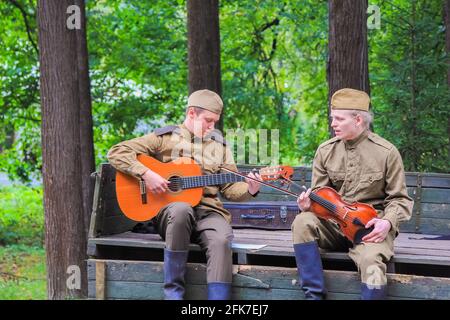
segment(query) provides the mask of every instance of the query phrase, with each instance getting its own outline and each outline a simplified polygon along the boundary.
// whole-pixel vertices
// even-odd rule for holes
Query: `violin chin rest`
[[[356,232],[354,240],[354,244],[358,244],[362,242],[362,238],[366,235],[370,233],[374,228],[373,226],[367,229],[365,228],[363,228],[360,229]]]

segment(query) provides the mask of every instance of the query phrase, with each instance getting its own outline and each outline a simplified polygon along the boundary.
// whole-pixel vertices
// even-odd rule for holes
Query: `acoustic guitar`
[[[203,187],[208,186],[245,181],[245,176],[229,173],[223,173],[203,175],[201,168],[193,159],[185,157],[180,157],[173,161],[165,163],[159,161],[147,155],[142,154],[137,156],[138,161],[170,182],[168,189],[165,193],[154,194],[149,191],[147,192],[144,181],[118,171],[116,174],[116,193],[119,206],[123,213],[130,219],[137,221],[146,221],[151,219],[158,214],[161,209],[172,202],[185,202],[194,207],[200,202],[203,192]],[[274,166],[260,169],[259,172],[263,181],[283,180],[290,180],[293,173],[293,168],[288,166]]]

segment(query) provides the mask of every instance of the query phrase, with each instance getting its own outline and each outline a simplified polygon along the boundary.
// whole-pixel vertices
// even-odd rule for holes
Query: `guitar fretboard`
[[[218,185],[243,181],[245,181],[245,178],[231,173],[223,173],[219,174],[214,174],[201,176],[187,177],[180,177],[181,183],[181,188],[184,189],[196,188],[201,187],[213,185]]]

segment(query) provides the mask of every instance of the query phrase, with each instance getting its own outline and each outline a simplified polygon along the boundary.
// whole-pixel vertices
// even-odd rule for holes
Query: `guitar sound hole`
[[[174,176],[168,179],[170,182],[169,186],[169,190],[173,192],[177,192],[181,190],[182,188],[182,182],[180,177]]]

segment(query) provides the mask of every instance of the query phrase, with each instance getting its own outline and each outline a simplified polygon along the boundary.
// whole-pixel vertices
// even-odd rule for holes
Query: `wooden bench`
[[[95,175],[95,192],[88,244],[88,267],[89,297],[101,299],[163,299],[163,282],[162,267],[164,243],[158,234],[150,233],[143,234],[131,232],[136,223],[125,217],[118,207],[115,195],[115,171],[109,164],[103,164]],[[395,242],[395,255],[388,269],[389,292],[388,297],[394,299],[450,299],[450,240],[431,240],[422,238],[432,238],[450,234],[450,174],[407,173],[408,192],[415,200],[413,216],[410,221],[401,225],[401,233]],[[233,254],[234,269],[233,276],[233,299],[304,299],[303,294],[297,283],[297,277],[290,230],[286,230],[234,229]],[[322,252],[327,284],[330,299],[359,299],[359,278],[354,265],[345,252]],[[206,299],[206,287],[205,255],[197,244],[191,244],[187,276],[187,299]],[[309,187],[311,176],[310,168],[295,167],[294,181]],[[287,200],[269,188],[263,187],[255,201],[268,201]]]

